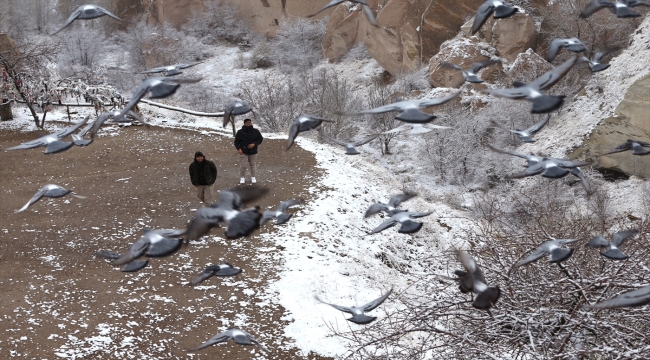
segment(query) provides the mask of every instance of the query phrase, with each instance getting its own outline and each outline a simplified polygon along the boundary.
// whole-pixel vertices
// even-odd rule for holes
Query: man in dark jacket
[[[263,138],[259,130],[253,128],[251,119],[248,118],[244,120],[244,125],[236,134],[234,144],[240,156],[242,157],[240,165],[240,184],[245,184],[246,164],[250,165],[251,177],[251,183],[256,183],[256,159],[258,151],[258,146],[262,143]]]
[[[217,176],[217,170],[214,162],[207,160],[201,152],[197,151],[194,156],[194,160],[189,167],[189,171],[192,184],[197,188],[197,196],[204,204],[209,204],[212,194],[212,186],[216,180]]]

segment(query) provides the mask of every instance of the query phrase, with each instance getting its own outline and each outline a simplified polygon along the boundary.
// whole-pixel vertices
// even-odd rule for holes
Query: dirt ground
[[[142,228],[183,228],[200,205],[189,180],[188,169],[195,151],[200,150],[217,164],[218,174],[215,190],[238,186],[238,157],[230,138],[179,129],[128,127],[97,138],[89,147],[75,147],[61,154],[44,155],[44,148],[0,153],[0,186],[4,195],[0,204],[0,273],[0,331],[0,359],[14,357],[35,359],[74,358],[243,359],[262,358],[258,347],[246,347],[230,342],[213,346],[196,353],[187,352],[229,326],[240,324],[270,350],[265,359],[319,358],[311,354],[302,357],[283,335],[284,311],[265,288],[281,264],[282,246],[264,240],[257,234],[245,239],[226,240],[220,228],[167,258],[150,258],[149,266],[137,273],[124,273],[104,260],[94,257],[97,251],[103,249],[121,252],[139,238]],[[285,140],[267,140],[260,146],[258,183],[270,189],[269,193],[251,205],[274,208],[283,200],[299,197],[309,200],[310,181],[319,177],[313,155],[297,147],[284,151]],[[245,271],[240,276],[227,278],[213,277],[194,289],[186,284],[207,265],[227,260]],[[49,183],[58,184],[87,198],[80,199],[69,196],[57,199],[43,198],[21,214],[13,212],[25,204],[38,189]],[[0,131],[0,148],[13,146],[43,134]],[[268,223],[259,231],[272,232],[274,224]]]

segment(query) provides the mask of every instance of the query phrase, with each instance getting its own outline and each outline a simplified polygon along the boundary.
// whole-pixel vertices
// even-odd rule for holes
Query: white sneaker
[[[255,184],[256,182],[256,178],[255,177],[251,177],[251,183]]]
[[[243,176],[240,180],[240,184],[245,184],[245,179]]]

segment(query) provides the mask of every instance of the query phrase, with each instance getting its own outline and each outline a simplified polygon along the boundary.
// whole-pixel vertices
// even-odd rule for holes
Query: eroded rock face
[[[354,46],[362,42],[371,30],[372,26],[363,12],[360,6],[349,7],[345,4],[341,4],[336,7],[329,17],[326,28],[326,32],[322,41],[323,55],[330,61],[337,61],[349,51]],[[377,0],[367,1],[372,10],[376,12],[377,6]]]
[[[141,47],[146,68],[152,68],[173,63],[172,59],[169,59],[169,51],[165,50],[176,46],[179,40],[170,38],[156,33],[152,33],[145,38],[142,42]]]
[[[440,66],[441,63],[448,62],[467,69],[475,62],[489,60],[490,50],[494,53],[494,49],[489,49],[487,44],[478,42],[477,38],[467,39],[462,38],[445,42],[440,49],[440,51],[430,59],[429,68],[429,81],[432,86],[437,87],[458,87],[465,82],[463,77],[461,71]],[[483,69],[480,74],[483,80],[492,82],[497,74],[501,73],[501,65],[493,65]]]
[[[525,83],[529,83],[537,79],[537,78],[553,68],[554,67],[542,57],[531,49],[529,49],[525,52],[521,53],[517,56],[507,74],[508,82],[510,84],[515,81],[519,81]]]
[[[517,13],[510,17],[496,20],[491,16],[475,35],[479,39],[492,45],[497,51],[497,55],[510,61],[514,61],[519,53],[524,52],[530,48],[535,49],[537,41],[538,32],[533,19],[530,15],[523,13]],[[462,26],[462,32],[468,37],[473,22],[473,18]]]

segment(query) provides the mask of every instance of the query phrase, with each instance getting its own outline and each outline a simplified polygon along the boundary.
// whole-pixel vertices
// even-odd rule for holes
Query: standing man
[[[258,146],[262,143],[263,138],[259,130],[253,128],[251,118],[244,119],[244,125],[236,134],[234,144],[237,149],[238,153],[241,157],[240,168],[240,184],[245,184],[246,164],[249,163],[251,174],[251,183],[256,183],[256,159],[258,150]]]
[[[189,171],[192,184],[197,188],[197,196],[203,203],[207,204],[210,202],[212,194],[212,186],[216,180],[217,176],[217,170],[213,161],[206,160],[202,152],[198,151],[194,155],[194,160],[189,167]]]

